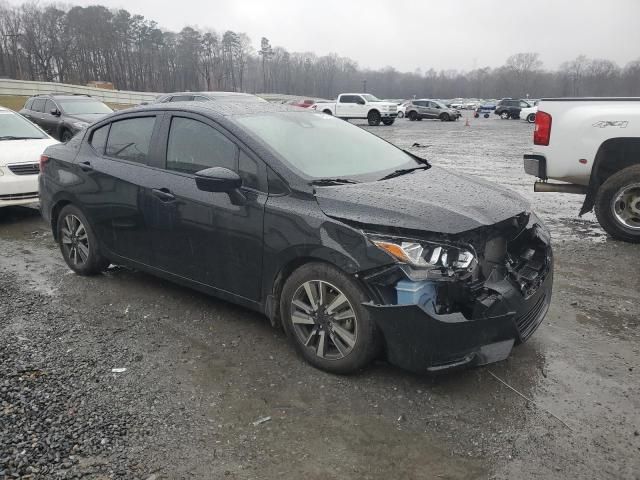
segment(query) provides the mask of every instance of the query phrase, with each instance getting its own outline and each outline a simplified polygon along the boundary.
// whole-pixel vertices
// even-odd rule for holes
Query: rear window
[[[117,121],[112,123],[107,142],[105,154],[111,157],[138,163],[147,163],[148,154],[152,135],[155,123],[155,117],[138,117]]]

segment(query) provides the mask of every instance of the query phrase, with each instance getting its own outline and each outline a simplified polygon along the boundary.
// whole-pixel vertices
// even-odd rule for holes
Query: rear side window
[[[224,167],[235,171],[237,154],[238,149],[234,143],[212,127],[196,120],[180,117],[174,117],[171,122],[167,148],[166,169],[187,173],[193,173],[210,167]]]
[[[39,99],[35,99],[33,103],[32,110],[38,112],[44,112],[44,107],[46,100],[41,98],[37,98]]]
[[[92,135],[89,143],[98,153],[102,154],[106,145],[107,136],[109,128],[109,124],[101,127],[94,131]]]
[[[155,117],[140,117],[117,121],[112,123],[106,146],[105,154],[111,157],[139,163],[146,163],[155,122]]]
[[[356,103],[357,101],[357,97],[352,95],[342,95],[340,98],[340,103]]]
[[[30,110],[31,110],[34,100],[35,99],[31,98],[30,99],[29,98],[25,104],[24,108]]]

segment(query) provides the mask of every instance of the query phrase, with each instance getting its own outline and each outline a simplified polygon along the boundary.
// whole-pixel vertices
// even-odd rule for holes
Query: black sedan
[[[514,344],[527,340],[546,315],[551,296],[553,262],[548,231],[518,195],[495,185],[443,170],[353,125],[330,116],[282,105],[203,102],[151,105],[114,114],[94,124],[67,144],[49,147],[41,159],[40,191],[42,211],[70,268],[80,275],[98,274],[112,262],[149,272],[264,313],[275,326],[282,326],[301,355],[314,366],[333,372],[345,373],[360,369],[382,354],[395,365],[421,373],[506,359]]]

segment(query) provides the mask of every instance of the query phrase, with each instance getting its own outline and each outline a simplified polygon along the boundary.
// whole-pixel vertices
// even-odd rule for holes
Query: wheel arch
[[[367,113],[367,118],[368,118],[370,114],[374,112],[381,116],[381,112],[377,108],[373,107],[375,108],[371,108]]]
[[[612,175],[625,168],[635,165],[640,164],[640,138],[634,137],[618,137],[608,139],[601,144],[595,156],[591,172],[586,196],[579,214],[581,216],[593,210],[598,190],[603,183]]]

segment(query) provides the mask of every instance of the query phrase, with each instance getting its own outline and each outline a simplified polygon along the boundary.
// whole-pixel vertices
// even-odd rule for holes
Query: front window
[[[316,178],[341,178],[351,176],[368,175],[416,165],[415,160],[401,150],[376,136],[354,125],[331,116],[318,113],[292,112],[288,113],[249,115],[237,117],[237,121],[274,151],[288,164],[302,176]]]
[[[33,139],[42,139],[47,138],[45,134],[22,116],[14,113],[0,113],[0,140]]]
[[[65,113],[70,115],[87,114],[106,114],[111,113],[114,111],[102,102],[91,99],[72,99],[68,100],[59,100],[58,102],[60,106]]]
[[[438,101],[433,101],[431,102],[435,105],[433,106],[438,106],[442,109],[447,109],[446,105]]]
[[[367,94],[363,94],[362,96],[366,101],[371,102],[377,102],[382,101],[373,95]]]

